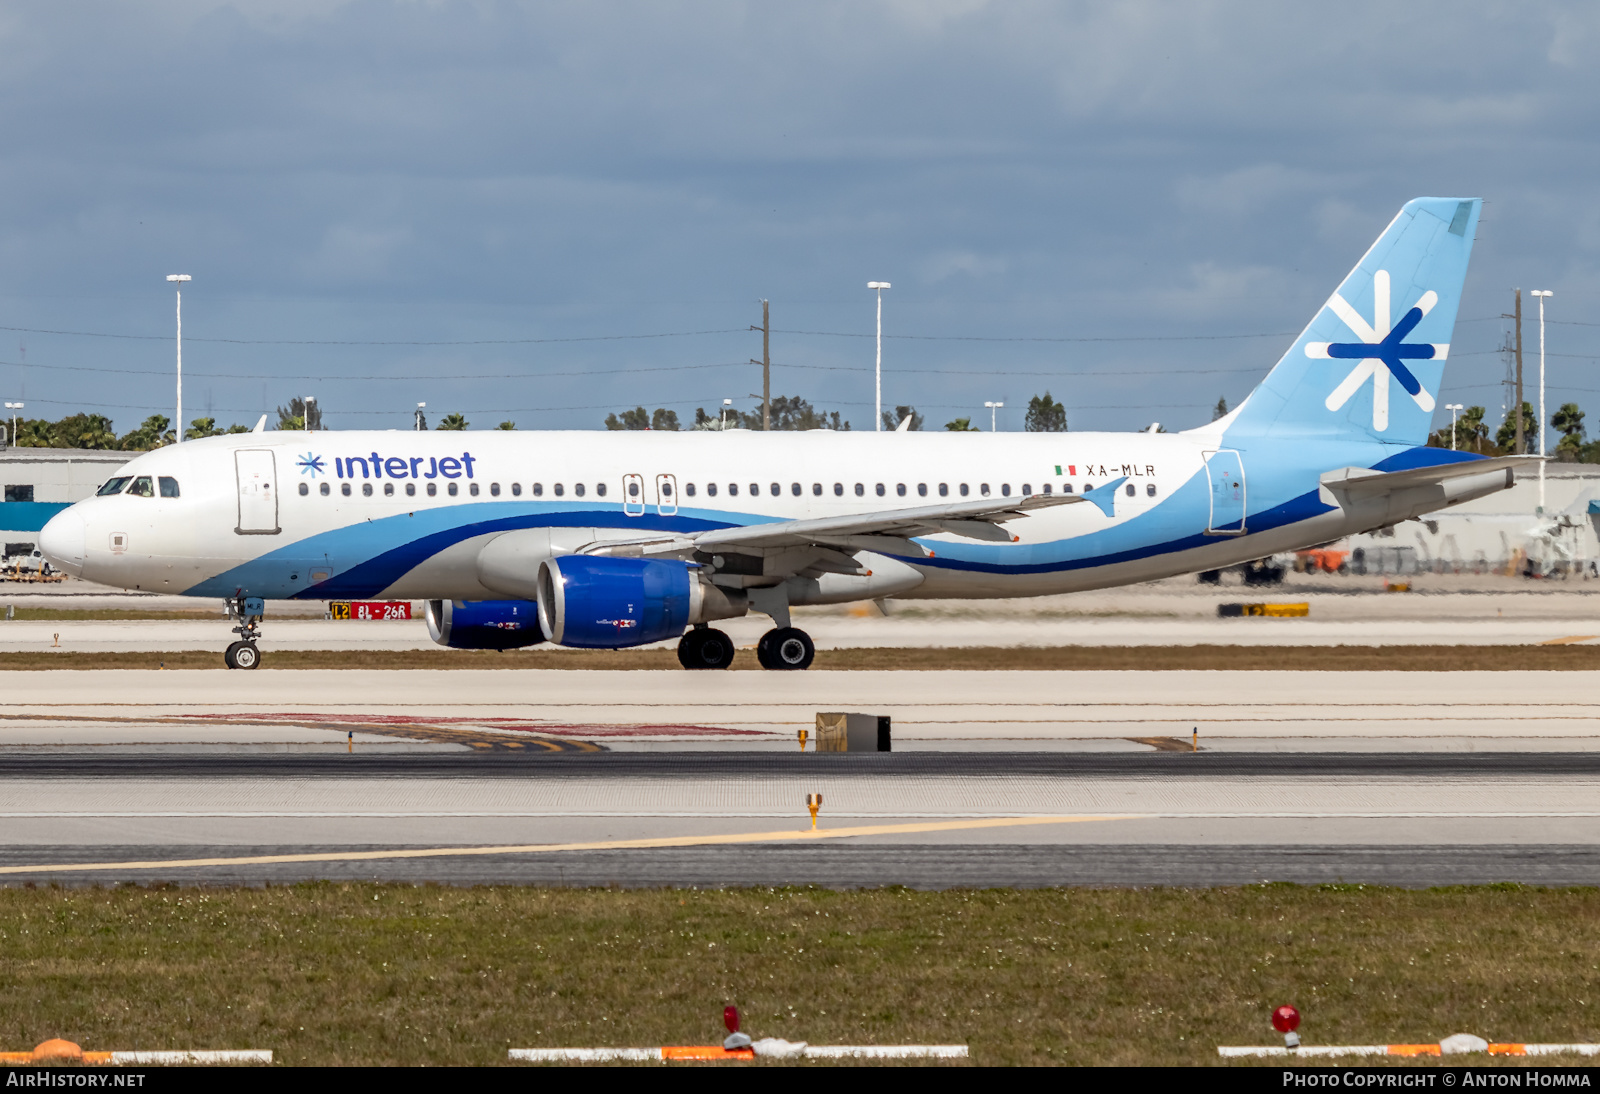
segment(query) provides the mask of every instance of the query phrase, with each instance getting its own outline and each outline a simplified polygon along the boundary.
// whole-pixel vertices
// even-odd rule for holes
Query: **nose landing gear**
[[[240,635],[242,639],[229,645],[224,654],[225,665],[230,669],[255,669],[260,663],[261,654],[256,644],[260,634],[260,624],[264,614],[264,601],[257,597],[234,597],[227,601],[230,616],[239,619],[240,625],[233,628],[233,633]]]

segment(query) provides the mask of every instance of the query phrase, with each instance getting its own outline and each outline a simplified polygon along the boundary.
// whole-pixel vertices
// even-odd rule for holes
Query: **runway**
[[[79,755],[0,755],[0,821],[8,835],[0,861],[0,883],[267,883],[313,878],[625,885],[1214,885],[1276,880],[1421,885],[1498,881],[1556,884],[1600,884],[1600,753],[1241,754],[944,752],[905,755],[681,753],[510,753]],[[818,836],[811,834],[805,795],[822,794]]]

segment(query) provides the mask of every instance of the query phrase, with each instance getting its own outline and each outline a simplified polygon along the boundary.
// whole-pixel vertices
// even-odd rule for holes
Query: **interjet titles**
[[[337,477],[355,479],[358,465],[362,479],[373,478],[411,479],[460,478],[464,474],[467,479],[473,479],[474,456],[464,452],[461,457],[380,457],[379,452],[372,452],[369,457],[341,457],[335,459]],[[421,470],[423,464],[427,464],[427,470]]]

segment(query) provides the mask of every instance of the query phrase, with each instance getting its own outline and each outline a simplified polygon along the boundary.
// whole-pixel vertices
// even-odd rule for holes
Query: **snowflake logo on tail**
[[[1324,402],[1329,411],[1339,411],[1371,377],[1373,384],[1373,430],[1383,433],[1388,427],[1389,381],[1392,376],[1424,412],[1432,413],[1436,400],[1423,387],[1404,362],[1411,360],[1445,360],[1449,344],[1405,343],[1405,339],[1437,303],[1437,294],[1430,289],[1392,327],[1390,320],[1390,274],[1384,269],[1374,274],[1374,317],[1370,326],[1337,291],[1328,301],[1328,306],[1361,341],[1354,343],[1306,343],[1305,352],[1309,359],[1352,359],[1359,362]]]

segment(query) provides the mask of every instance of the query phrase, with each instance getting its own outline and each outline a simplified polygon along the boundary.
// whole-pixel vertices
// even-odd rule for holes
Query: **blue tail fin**
[[[1226,432],[1243,436],[1369,439],[1386,443],[1421,445],[1428,435],[1481,207],[1480,199],[1420,198],[1409,201],[1260,385],[1237,410]]]

